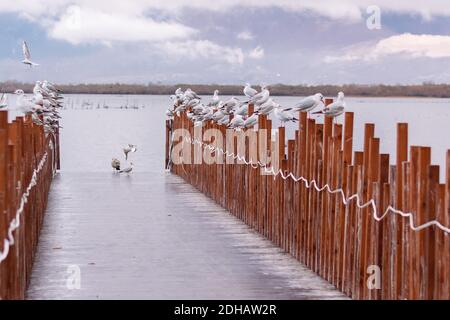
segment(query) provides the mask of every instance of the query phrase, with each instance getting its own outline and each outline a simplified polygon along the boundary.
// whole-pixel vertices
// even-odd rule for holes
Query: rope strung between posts
[[[43,169],[47,161],[48,157],[48,151],[46,151],[42,157],[38,165],[34,170],[29,184],[25,191],[22,195],[20,199],[20,203],[15,215],[15,217],[10,223],[8,230],[7,236],[4,240],[3,253],[0,249],[0,264],[8,257],[9,251],[9,247],[14,245],[15,242],[13,232],[20,227],[20,219],[23,213],[32,189],[37,185],[38,179],[38,175]],[[52,139],[49,143],[49,148],[53,150],[54,146]],[[52,164],[52,174],[54,175],[56,170],[54,164]],[[53,152],[53,161],[55,161],[54,154]]]
[[[363,203],[358,193],[356,193],[346,198],[344,190],[340,188],[334,190],[327,184],[321,187],[318,184],[315,179],[309,180],[303,176],[297,177],[291,172],[286,175],[281,169],[276,173],[273,167],[268,170],[267,165],[258,160],[256,164],[245,159],[245,157],[224,150],[211,144],[207,144],[197,139],[193,139],[189,137],[185,137],[182,141],[184,145],[185,141],[191,144],[196,144],[200,145],[204,148],[208,149],[212,152],[216,152],[221,153],[226,156],[245,163],[255,169],[260,167],[265,169],[266,173],[272,174],[275,179],[278,175],[284,180],[291,179],[296,182],[303,182],[306,188],[314,188],[316,191],[321,192],[326,191],[331,194],[340,194],[343,203],[346,207],[349,203],[349,202],[356,199],[356,204],[358,208],[363,209],[368,207],[372,207],[372,213],[373,217],[376,221],[380,221],[386,217],[391,212],[409,219],[409,226],[414,231],[419,231],[425,229],[434,225],[446,233],[450,233],[450,228],[443,225],[437,220],[433,220],[417,226],[414,225],[413,213],[409,212],[404,212],[389,205],[384,213],[380,217],[378,214],[378,210],[374,198],[365,203]]]

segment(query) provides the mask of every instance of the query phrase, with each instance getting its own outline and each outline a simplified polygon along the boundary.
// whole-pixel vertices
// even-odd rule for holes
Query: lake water
[[[62,112],[63,119],[61,136],[62,166],[63,171],[83,171],[94,172],[110,170],[110,161],[112,157],[122,157],[122,147],[128,143],[137,144],[139,151],[131,156],[137,170],[149,172],[159,172],[163,169],[165,137],[165,110],[171,103],[168,96],[148,95],[65,95],[65,108]],[[375,135],[381,139],[381,152],[391,154],[391,161],[395,160],[396,122],[408,122],[409,126],[410,145],[432,146],[432,163],[444,166],[446,150],[450,148],[450,99],[406,98],[346,98],[347,110],[355,112],[354,143],[354,150],[362,150],[364,123],[375,123]],[[291,106],[301,99],[297,97],[275,97],[275,100],[285,107]],[[295,126],[289,126],[288,137],[292,137]],[[441,168],[441,180],[445,173]],[[344,121],[341,115],[339,122]],[[210,99],[206,96],[205,101]]]

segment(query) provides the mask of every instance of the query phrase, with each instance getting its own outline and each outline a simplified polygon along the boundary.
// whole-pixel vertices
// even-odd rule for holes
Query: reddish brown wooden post
[[[8,115],[7,111],[0,111],[0,239],[4,239],[7,235],[8,222],[6,213],[7,207],[6,199],[7,183],[7,160],[8,138]],[[8,298],[7,284],[8,282],[8,271],[4,262],[0,266],[0,299],[4,299]],[[0,248],[2,252],[6,249],[4,246],[3,241],[0,241]]]

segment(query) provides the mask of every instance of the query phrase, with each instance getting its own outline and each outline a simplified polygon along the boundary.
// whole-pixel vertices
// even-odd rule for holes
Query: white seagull
[[[31,67],[35,66],[39,66],[40,65],[31,61],[31,56],[30,51],[26,42],[27,41],[23,41],[22,47],[24,59],[22,62],[23,63],[30,66]]]
[[[256,89],[255,91],[254,87],[253,89],[249,83],[246,83],[246,84],[243,90],[244,95],[248,97],[248,98],[252,98],[254,96],[258,93]]]
[[[274,108],[274,113],[277,119],[281,122],[281,123],[283,127],[285,123],[290,121],[295,122],[299,120],[293,115],[292,110],[291,108],[284,109],[280,109],[280,106],[278,106]]]
[[[228,127],[233,129],[240,128],[244,126],[244,118],[240,115],[235,115],[229,124]]]
[[[249,128],[255,126],[258,122],[258,115],[255,113],[253,114],[245,120],[244,125],[245,128]]]
[[[131,173],[133,169],[133,164],[134,163],[130,162],[130,166],[123,169],[118,172],[121,173],[127,173],[127,175]]]
[[[344,100],[344,96],[345,97],[343,92],[339,92],[338,95],[337,100],[323,109],[323,110],[316,112],[312,113],[315,114],[323,114],[324,116],[333,118],[333,122],[336,117],[337,117],[344,113],[346,104]]]
[[[8,97],[6,93],[2,94],[2,95],[0,99],[0,109],[7,108],[8,106]]]
[[[259,106],[267,102],[270,96],[270,93],[266,86],[263,86],[261,92],[253,96],[248,102],[254,104],[255,106]]]
[[[123,150],[123,151],[125,155],[126,161],[128,158],[128,153],[131,152],[133,153],[137,151],[137,147],[136,146],[132,144],[128,144],[128,146],[126,146]]]
[[[268,115],[272,112],[274,108],[279,107],[279,104],[275,102],[272,98],[269,98],[267,102],[261,105],[257,108],[256,109],[255,113],[259,115]]]
[[[215,90],[214,93],[213,97],[209,104],[207,105],[210,106],[217,106],[220,102],[219,94],[219,90]]]
[[[324,98],[322,94],[321,93],[317,93],[317,94],[310,96],[307,97],[302,100],[293,107],[294,112],[295,111],[303,111],[308,113],[317,107],[321,106],[322,108],[324,105],[324,101],[323,103]]]

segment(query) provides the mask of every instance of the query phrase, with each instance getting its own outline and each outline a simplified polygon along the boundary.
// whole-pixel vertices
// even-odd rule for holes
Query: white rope
[[[255,169],[261,167],[265,169],[267,173],[271,173],[275,179],[279,174],[284,181],[290,178],[296,182],[300,181],[304,183],[305,187],[309,189],[313,187],[316,191],[321,192],[325,190],[331,194],[340,194],[344,205],[347,206],[349,202],[355,199],[357,207],[361,209],[371,206],[373,218],[377,221],[380,221],[386,217],[389,212],[396,214],[409,219],[409,226],[414,231],[419,231],[434,225],[446,233],[450,233],[450,228],[446,227],[436,220],[433,220],[417,226],[414,225],[413,213],[409,212],[406,213],[389,205],[384,213],[380,217],[378,214],[378,209],[373,198],[365,203],[363,203],[358,193],[352,195],[347,198],[346,199],[344,190],[340,188],[334,190],[327,184],[321,187],[317,183],[314,179],[310,181],[306,178],[302,176],[296,178],[293,173],[284,174],[281,168],[277,173],[272,166],[268,171],[267,165],[258,161],[257,164],[246,160],[244,156],[240,156],[236,154],[225,151],[221,148],[205,143],[197,139],[193,139],[189,137],[185,137],[183,144],[185,140],[189,143],[194,144],[199,144],[212,151],[221,153],[227,157],[231,157],[245,163]]]
[[[22,194],[19,206],[16,212],[15,218],[11,221],[8,230],[7,238],[4,239],[4,244],[3,251],[4,252],[0,251],[0,264],[8,257],[9,251],[9,247],[14,245],[15,241],[14,239],[13,232],[20,227],[20,218],[23,213],[26,204],[31,191],[37,184],[38,179],[38,175],[43,169],[48,157],[48,152],[45,152],[38,165],[33,172],[31,180],[28,186],[23,194]],[[54,149],[53,142],[50,140],[49,146],[52,150]],[[55,173],[55,169],[54,164],[52,166],[53,174]]]

